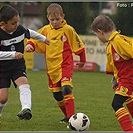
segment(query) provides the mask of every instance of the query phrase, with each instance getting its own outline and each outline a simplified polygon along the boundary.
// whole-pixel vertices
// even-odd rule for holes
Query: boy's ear
[[[6,23],[5,22],[1,21],[0,24],[0,26],[2,26]]]
[[[98,33],[99,31],[102,35],[103,33],[103,31],[99,29],[98,28]]]
[[[63,20],[65,18],[65,14],[63,14],[62,16]]]

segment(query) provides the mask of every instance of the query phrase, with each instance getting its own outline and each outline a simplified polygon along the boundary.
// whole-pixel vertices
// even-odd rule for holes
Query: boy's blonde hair
[[[94,20],[91,25],[91,30],[95,32],[99,31],[98,30],[98,29],[103,31],[106,32],[113,31],[115,28],[116,30],[114,22],[107,16],[105,15],[100,15],[98,16],[94,19]]]
[[[54,4],[49,5],[47,9],[47,14],[48,16],[52,14],[53,15],[58,16],[56,15],[61,15],[62,16],[63,15],[63,11],[62,7],[58,4],[56,3],[52,3]]]

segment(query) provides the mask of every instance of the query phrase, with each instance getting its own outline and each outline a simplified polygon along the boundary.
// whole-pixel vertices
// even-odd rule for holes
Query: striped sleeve
[[[0,60],[10,60],[15,59],[15,55],[16,51],[6,51],[2,52],[4,51],[0,51]]]
[[[44,42],[46,40],[46,36],[44,36],[41,34],[33,30],[29,29],[28,29],[30,33],[30,37],[37,40],[41,42]]]

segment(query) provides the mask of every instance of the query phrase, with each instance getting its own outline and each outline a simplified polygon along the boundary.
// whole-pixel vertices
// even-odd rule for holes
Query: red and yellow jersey
[[[108,44],[106,48],[107,61],[106,68],[106,73],[114,75],[114,76],[119,83],[130,84],[130,83],[133,84],[133,40],[130,38],[126,36],[120,35],[119,32],[115,31],[116,32],[113,32],[108,41]]]
[[[29,42],[31,41],[34,45],[35,51],[39,53],[45,53],[46,62],[47,70],[48,75],[53,83],[57,83],[63,77],[70,77],[72,76],[73,64],[73,58],[72,53],[76,53],[74,54],[81,56],[79,57],[83,57],[79,59],[81,60],[79,61],[84,62],[86,61],[85,56],[85,51],[83,42],[81,40],[78,35],[75,31],[74,28],[67,24],[65,19],[60,27],[61,28],[56,29],[51,25],[50,24],[45,26],[38,30],[38,32],[45,36],[50,40],[50,44],[49,45],[45,45],[45,44],[40,42],[36,40],[31,39]]]

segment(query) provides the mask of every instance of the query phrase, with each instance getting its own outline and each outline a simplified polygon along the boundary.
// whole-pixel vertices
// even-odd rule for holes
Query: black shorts
[[[27,77],[25,68],[19,68],[21,69],[14,70],[9,72],[8,70],[8,72],[0,73],[0,88],[10,88],[11,84],[11,80],[14,84],[14,86],[17,87],[15,83],[14,82],[14,81],[20,77],[24,76]]]

